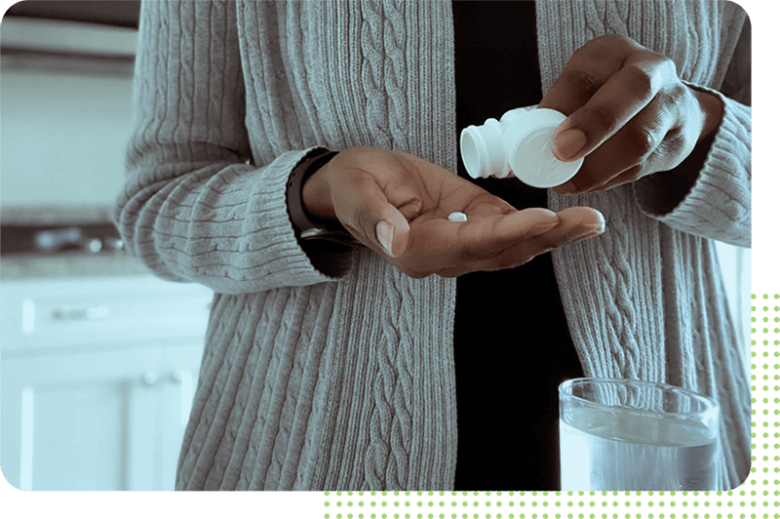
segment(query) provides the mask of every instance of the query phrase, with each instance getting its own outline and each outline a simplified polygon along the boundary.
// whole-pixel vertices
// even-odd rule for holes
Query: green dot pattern
[[[751,330],[752,454],[751,473],[743,484],[731,491],[561,492],[485,491],[403,491],[373,492],[369,491],[323,492],[323,519],[330,519],[780,519],[780,392],[780,294],[752,294]]]

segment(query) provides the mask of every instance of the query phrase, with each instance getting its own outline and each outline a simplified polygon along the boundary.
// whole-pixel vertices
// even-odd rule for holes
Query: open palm
[[[594,209],[582,207],[571,208],[559,213],[540,208],[516,210],[510,204],[442,167],[410,154],[367,147],[348,148],[340,153],[311,180],[321,186],[308,191],[321,194],[318,202],[306,203],[309,210],[320,216],[337,218],[362,243],[389,258],[393,264],[410,276],[419,278],[434,274],[451,277],[478,270],[495,270],[513,267],[525,263],[537,255],[574,240],[590,237],[604,232],[603,216]],[[447,219],[455,211],[466,213],[468,222],[452,222]],[[322,203],[323,198],[329,198],[329,203]]]

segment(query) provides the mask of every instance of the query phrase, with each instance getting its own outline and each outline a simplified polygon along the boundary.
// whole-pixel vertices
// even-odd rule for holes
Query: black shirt
[[[581,365],[569,334],[550,255],[544,254],[517,268],[493,272],[477,272],[458,277],[454,335],[458,423],[458,445],[455,490],[556,490],[560,488],[557,385],[564,380],[583,376]],[[498,118],[509,109],[536,104],[542,97],[536,38],[535,2],[531,1],[472,1],[454,0],[453,5],[455,48],[456,109],[457,133],[470,124],[481,125],[488,117]],[[515,178],[499,179],[471,180],[519,209],[530,207],[547,207],[547,191],[527,186]],[[458,174],[471,181],[459,155]]]

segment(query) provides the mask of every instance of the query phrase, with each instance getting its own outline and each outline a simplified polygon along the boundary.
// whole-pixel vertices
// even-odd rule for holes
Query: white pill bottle
[[[498,120],[490,118],[481,126],[470,125],[461,132],[460,143],[462,158],[467,171],[472,178],[486,178],[491,176],[497,178],[515,177],[531,187],[548,188],[560,185],[571,179],[578,171],[584,159],[571,162],[560,161],[552,154],[552,138],[557,128],[566,118],[564,114],[552,109],[538,109],[535,105],[509,110]]]

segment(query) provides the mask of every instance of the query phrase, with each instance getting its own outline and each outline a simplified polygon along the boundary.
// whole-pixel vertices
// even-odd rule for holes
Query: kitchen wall
[[[2,108],[2,127],[0,131],[0,205],[4,208],[52,204],[61,205],[110,205],[122,187],[124,151],[131,130],[131,104],[132,78],[95,75],[74,75],[65,73],[29,70],[5,71],[0,76],[0,104]]]
[[[122,187],[125,148],[131,132],[132,120],[131,110],[133,65],[138,35],[135,27],[62,20],[30,15],[41,5],[54,12],[81,9],[72,13],[72,20],[82,20],[85,12],[102,12],[95,9],[102,3],[88,2],[21,2],[14,7],[15,16],[6,15],[2,21],[2,55],[0,75],[0,202],[4,219],[17,219],[18,208],[55,206],[81,208],[111,205]],[[132,20],[131,14],[126,14],[128,22]]]

